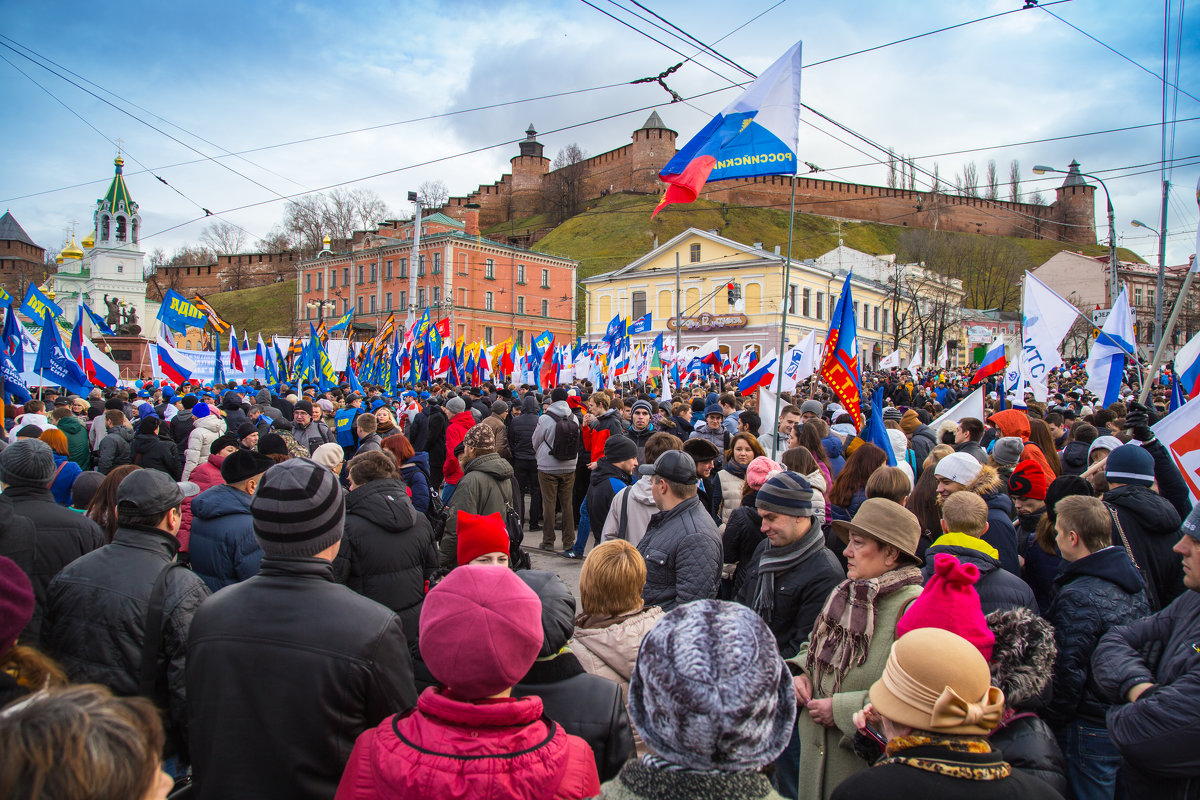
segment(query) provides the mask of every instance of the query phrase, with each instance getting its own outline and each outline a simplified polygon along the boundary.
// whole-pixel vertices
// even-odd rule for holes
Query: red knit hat
[[[922,593],[910,606],[896,624],[896,639],[909,631],[920,628],[939,628],[961,636],[975,646],[987,661],[991,661],[995,637],[987,624],[975,586],[980,576],[978,566],[968,563],[963,565],[952,555],[940,553],[935,556],[934,573],[926,584]]]
[[[481,516],[459,510],[457,514],[457,562],[459,566],[468,564],[477,557],[495,552],[508,554],[510,550],[510,542],[503,518],[499,513]]]
[[[1008,486],[1010,495],[1016,497],[1027,497],[1042,501],[1045,501],[1048,483],[1045,473],[1037,462],[1033,460],[1026,460],[1020,462],[1014,469],[1009,479]]]

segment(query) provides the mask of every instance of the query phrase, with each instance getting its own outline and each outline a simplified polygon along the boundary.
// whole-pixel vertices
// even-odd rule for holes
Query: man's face
[[[955,444],[961,444],[970,440],[969,432],[964,429],[961,425],[956,426],[955,440]]]
[[[306,411],[300,411],[298,410],[294,412],[293,416],[295,424],[301,428],[307,427],[312,422],[312,416]]]
[[[723,416],[719,414],[709,414],[706,418],[707,426],[714,431],[720,429],[723,421]]]
[[[817,417],[817,414],[810,412],[803,412],[800,418],[802,423]]]
[[[790,434],[796,424],[801,419],[799,415],[792,413],[787,413],[782,416],[780,423],[780,432],[786,434]]]
[[[626,406],[622,408],[622,416],[625,422],[630,422],[631,418],[631,411],[630,407]]]
[[[705,461],[697,461],[696,466],[697,476],[700,478],[705,478],[711,475],[714,465],[714,460],[707,460]]]
[[[1061,439],[1065,435],[1066,431],[1065,426],[1054,423],[1048,423],[1048,426],[1055,440]]]
[[[248,413],[248,417],[251,422],[255,422],[260,418],[260,413],[257,408],[252,407]]]
[[[1185,534],[1175,546],[1174,551],[1182,557],[1185,587],[1193,591],[1200,591],[1200,542]]]
[[[650,411],[640,407],[633,411],[631,415],[632,425],[635,430],[644,430],[649,426],[651,419]]]
[[[812,517],[795,517],[781,514],[776,512],[763,510],[760,514],[762,525],[761,529],[769,541],[771,547],[783,547],[797,542],[810,530],[812,523]]]
[[[255,432],[243,438],[242,443],[247,449],[253,449],[256,447],[259,437],[259,433]]]
[[[614,466],[621,470],[627,474],[632,474],[634,469],[638,466],[638,460],[636,456],[619,462],[614,462]]]
[[[939,502],[944,502],[952,493],[965,489],[964,485],[941,476],[937,476],[937,493]]]
[[[594,416],[600,417],[607,409],[600,404],[589,401],[587,404],[588,411]]]
[[[1012,497],[1014,504],[1019,513],[1024,514],[1036,514],[1045,511],[1045,502],[1031,497]]]

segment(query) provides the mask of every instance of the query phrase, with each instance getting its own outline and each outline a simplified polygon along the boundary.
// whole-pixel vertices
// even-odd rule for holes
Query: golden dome
[[[71,243],[60,252],[60,257],[65,260],[82,260],[85,254],[75,243],[74,235],[72,235]]]
[[[58,265],[62,264],[64,260],[62,253],[61,253],[56,256],[55,260]]]
[[[92,249],[95,244],[95,232],[93,231],[86,235],[81,242],[81,247],[88,249]]]

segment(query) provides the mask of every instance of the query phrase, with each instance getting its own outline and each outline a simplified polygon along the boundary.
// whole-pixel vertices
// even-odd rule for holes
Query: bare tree
[[[989,159],[986,172],[986,177],[985,198],[993,201],[999,199],[999,188],[997,166],[994,159]]]
[[[553,222],[558,223],[582,211],[585,198],[585,185],[586,171],[584,164],[588,155],[575,143],[571,143],[559,151],[553,162],[545,184],[545,207]]]
[[[974,162],[969,162],[965,164],[961,173],[956,174],[955,179],[955,184],[956,188],[961,195],[973,197],[979,196],[978,188],[979,184],[977,168]]]
[[[323,237],[327,234],[323,218],[323,199],[321,195],[311,194],[289,200],[286,205],[282,225],[284,230],[291,235],[299,246],[303,255],[309,258],[320,250]]]
[[[244,251],[248,236],[245,230],[231,223],[218,219],[209,224],[202,232],[200,238],[201,242],[214,252],[218,254],[231,254]]]
[[[265,238],[258,240],[255,246],[258,251],[264,253],[278,253],[291,251],[294,247],[293,238],[281,225],[277,224],[270,230]]]
[[[897,188],[899,181],[899,172],[897,159],[893,149],[889,147],[888,151],[887,174],[886,182],[888,188]]]
[[[312,194],[290,200],[285,208],[282,230],[293,236],[305,256],[312,256],[321,249],[324,236],[329,236],[335,240],[349,240],[355,230],[373,230],[378,223],[391,216],[386,203],[371,190],[359,189],[352,190],[336,189],[327,194]]]
[[[1081,302],[1077,292],[1071,292],[1065,299],[1072,303],[1082,315],[1077,317],[1066,335],[1062,344],[1062,354],[1068,358],[1077,358],[1086,357],[1090,349],[1093,338],[1093,326],[1089,321],[1092,309],[1089,304]]]
[[[193,245],[189,243],[177,248],[170,258],[168,264],[176,266],[197,266],[213,264],[216,260],[214,254],[204,246]]]
[[[1020,183],[1021,177],[1019,160],[1013,159],[1010,164],[1010,174],[1009,178],[1010,200],[1013,202],[1020,202]]]
[[[966,294],[962,304],[970,308],[1015,310],[1020,294],[1020,281],[1025,270],[1034,267],[1033,260],[1024,248],[1009,241],[995,237],[913,229],[902,233],[896,258],[909,263],[920,262],[940,274],[961,280]]]
[[[911,191],[916,191],[916,169],[914,161],[910,155],[907,160],[908,167],[907,170],[907,188]]]
[[[1041,192],[1035,192],[1029,200],[1030,204],[1041,206],[1046,204],[1045,200]]]
[[[421,183],[418,189],[418,195],[424,209],[435,211],[444,207],[449,197],[449,191],[444,182],[440,180],[428,180]]]

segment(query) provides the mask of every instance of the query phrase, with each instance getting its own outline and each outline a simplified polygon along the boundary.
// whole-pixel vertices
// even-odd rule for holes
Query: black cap
[[[693,438],[684,442],[682,450],[690,456],[697,462],[701,462],[715,460],[719,457],[720,452],[716,446],[706,439],[700,438]]]
[[[648,475],[660,477],[673,482],[683,484],[692,483],[697,480],[697,475],[695,462],[690,455],[682,451],[676,450],[670,450],[665,452],[652,464],[641,465],[637,470],[638,475]]]
[[[200,492],[198,484],[187,482],[176,482],[166,473],[153,469],[139,469],[132,472],[122,480],[117,490],[116,503],[118,514],[125,512],[145,516],[161,514],[180,505],[185,498],[194,496]]]
[[[603,450],[603,457],[610,463],[622,462],[632,458],[637,458],[637,447],[633,440],[623,435],[612,435],[605,440]]]

